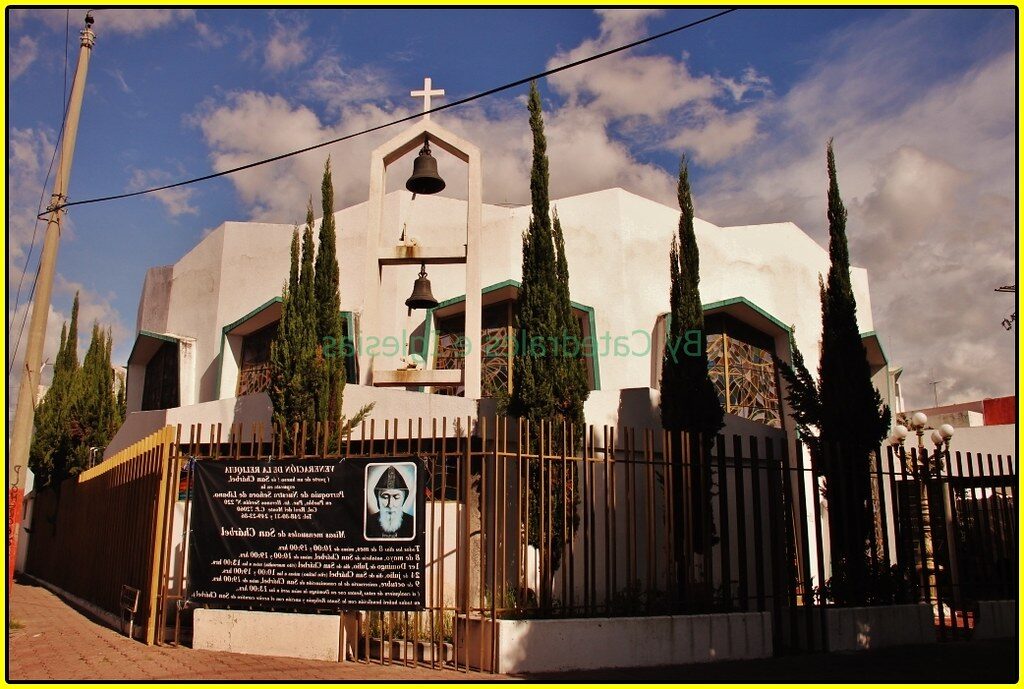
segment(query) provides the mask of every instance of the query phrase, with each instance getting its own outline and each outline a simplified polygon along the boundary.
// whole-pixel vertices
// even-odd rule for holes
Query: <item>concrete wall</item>
[[[176,264],[149,270],[139,307],[138,328],[160,333],[169,332],[195,339],[195,392],[182,403],[207,403],[234,390],[219,385],[223,328],[280,294],[287,276],[292,225],[228,222],[215,229]],[[596,336],[631,337],[634,332],[652,333],[659,315],[668,311],[668,269],[661,269],[678,222],[678,210],[617,188],[554,201],[564,229],[570,269],[570,291],[575,301],[595,308]],[[706,303],[742,296],[795,329],[795,337],[810,370],[816,370],[821,326],[817,279],[828,270],[827,252],[792,223],[720,228],[698,219],[695,229],[701,253],[701,294]],[[381,242],[397,244],[402,227],[423,246],[452,243],[453,228],[465,225],[466,202],[438,196],[416,197],[402,190],[385,196],[383,226],[395,230]],[[521,235],[529,223],[530,207],[484,206],[482,285],[521,279]],[[362,265],[366,250],[366,202],[336,212],[342,309],[361,316],[364,300]],[[419,267],[404,266],[384,271],[380,319],[394,328],[396,337],[423,327],[423,311],[408,315],[404,305]],[[599,359],[602,392],[650,386],[652,352],[622,356],[610,351]],[[434,296],[441,301],[464,294],[465,267],[461,265],[429,266]],[[852,274],[862,332],[873,328],[866,272],[854,267]],[[613,399],[588,405],[588,421],[601,424],[611,418]],[[206,418],[204,422],[230,422],[230,418]],[[422,400],[412,406],[423,417]]]
[[[992,455],[994,460],[997,455],[1002,455],[1004,462],[1004,467],[1008,467],[1007,458],[1014,457],[1014,466],[1016,466],[1016,451],[1018,436],[1017,424],[1006,424],[995,426],[980,426],[956,428],[950,444],[952,452],[960,451],[964,461],[966,461],[966,453]],[[989,473],[986,462],[985,474]],[[930,436],[930,430],[925,432]],[[964,467],[964,474],[968,472]],[[979,472],[976,467],[975,474]],[[995,473],[999,473],[997,467]]]
[[[528,673],[624,667],[645,667],[768,657],[772,655],[772,631],[770,613],[729,613],[708,615],[537,620],[498,620],[494,622],[461,618],[458,622],[465,645],[459,646],[460,662],[488,671],[503,673]],[[497,631],[497,667],[491,668],[491,635]]]

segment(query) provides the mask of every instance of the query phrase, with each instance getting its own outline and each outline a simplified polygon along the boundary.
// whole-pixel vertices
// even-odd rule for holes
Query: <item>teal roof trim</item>
[[[786,332],[792,332],[792,328],[765,310],[758,306],[748,299],[741,296],[715,302],[703,304],[702,308],[705,313],[709,311],[736,305],[742,305],[751,309],[767,319],[780,329]]]

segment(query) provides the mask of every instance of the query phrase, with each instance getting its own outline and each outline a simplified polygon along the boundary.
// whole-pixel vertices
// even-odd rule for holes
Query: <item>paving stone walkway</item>
[[[8,633],[8,680],[171,680],[386,681],[395,682],[508,680],[514,677],[369,663],[336,663],[194,650],[185,648],[151,647],[128,639],[103,624],[93,621],[44,588],[16,583],[10,598],[12,618],[23,626]],[[735,682],[828,683],[841,682],[1012,683],[1018,680],[1019,657],[1017,639],[995,640],[899,647],[860,653],[818,654],[684,666],[583,671],[531,675],[523,679],[557,682],[674,683]]]
[[[298,681],[321,680],[352,681],[445,681],[510,679],[502,676],[369,663],[341,663],[258,656],[167,647],[152,647],[130,640],[104,625],[90,619],[43,587],[15,583],[10,599],[11,617],[23,627],[10,631],[8,639],[8,680],[279,680]]]

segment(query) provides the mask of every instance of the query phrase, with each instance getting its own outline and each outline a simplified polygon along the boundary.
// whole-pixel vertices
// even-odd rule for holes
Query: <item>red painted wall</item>
[[[984,399],[983,403],[984,425],[996,425],[1016,423],[1017,413],[1017,403],[1016,396],[1007,396],[1007,397]]]

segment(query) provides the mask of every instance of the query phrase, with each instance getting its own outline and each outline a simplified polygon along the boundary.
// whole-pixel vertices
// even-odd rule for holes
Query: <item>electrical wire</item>
[[[193,184],[229,175],[281,160],[378,131],[434,113],[455,107],[555,74],[706,23],[735,11],[737,8],[730,8],[709,16],[674,28],[552,69],[537,73],[461,99],[379,125],[306,147],[218,172],[165,185],[132,192],[63,203],[47,210],[47,212],[56,211],[71,207],[117,200],[139,196]]]
[[[41,220],[43,204],[57,154],[60,148],[66,124],[68,109],[68,89],[67,78],[69,58],[70,24],[70,9],[66,13],[65,44],[62,95],[62,119],[51,157],[43,183],[37,208],[37,214],[29,247],[19,279],[14,306],[8,326],[8,330],[12,329],[19,305],[24,279],[27,272],[37,239],[38,231]],[[26,309],[8,366],[8,375],[11,374],[16,357],[28,318],[30,310]],[[41,265],[37,265],[31,288],[26,303],[31,303],[39,276]]]

